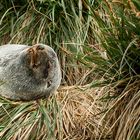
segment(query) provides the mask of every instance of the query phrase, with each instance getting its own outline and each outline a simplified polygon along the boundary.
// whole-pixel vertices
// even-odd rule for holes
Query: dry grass
[[[16,103],[11,102],[9,108],[2,104],[1,105],[1,111],[3,115],[0,116],[0,123],[3,127],[2,121],[4,121],[8,115],[10,118],[7,124],[4,129],[0,131],[0,135],[1,139],[9,139],[14,140],[19,139],[17,140],[41,139],[64,140],[86,140],[101,139],[101,134],[103,137],[109,128],[104,128],[104,135],[102,132],[103,125],[100,120],[104,114],[101,113],[103,106],[99,100],[100,96],[99,96],[103,89],[102,90],[94,89],[86,89],[86,87],[80,87],[70,86],[68,87],[61,87],[56,95],[50,98],[48,102],[40,101],[36,102],[24,103]],[[15,110],[16,114],[11,115],[11,110]],[[18,110],[19,107],[22,110]],[[52,135],[50,133],[52,129]],[[14,134],[10,134],[11,131]],[[45,104],[44,106],[43,108],[43,104]],[[32,114],[36,114],[35,116]],[[58,110],[55,109],[58,108]],[[47,119],[47,121],[44,120]]]
[[[105,0],[97,2],[91,1],[88,4],[88,1],[68,1],[45,1],[46,6],[39,0],[40,4],[35,1],[28,2],[24,10],[16,8],[17,12],[11,9],[15,3],[3,11],[2,14],[1,23],[3,22],[1,30],[1,43],[4,44],[9,42],[12,43],[33,44],[39,42],[47,44],[54,47],[60,59],[62,67],[63,79],[62,84],[69,85],[82,85],[93,82],[93,87],[103,85],[94,80],[106,79],[106,86],[114,87],[114,83],[118,84],[121,80],[120,84],[124,89],[119,92],[106,91],[106,88],[99,88],[85,89],[88,87],[81,87],[71,86],[61,87],[56,95],[52,97],[47,101],[41,100],[37,102],[21,103],[16,104],[0,98],[0,140],[27,140],[31,139],[44,140],[95,140],[100,140],[111,135],[111,140],[140,140],[140,90],[139,80],[140,71],[139,67],[140,55],[139,38],[140,34],[139,29],[140,28],[139,11],[140,5],[138,0],[115,0],[111,1]],[[96,50],[97,45],[98,47],[106,50],[108,60],[100,58],[100,51]],[[95,68],[94,63],[98,66],[94,72]],[[4,1],[4,6],[9,4]],[[14,18],[13,15],[19,16]],[[104,98],[105,94],[109,95]]]
[[[139,83],[135,82],[131,84],[126,88],[126,89],[122,91],[122,94],[111,101],[109,101],[108,111],[105,113],[105,117],[102,118],[106,120],[105,126],[110,124],[110,127],[107,133],[108,135],[109,133],[112,135],[112,139],[115,140],[139,140],[140,138],[140,98]],[[116,94],[115,92],[114,95]]]
[[[85,90],[81,87],[78,88],[74,86],[72,87],[63,87],[57,96],[58,100],[60,103],[62,107],[62,111],[61,109],[62,115],[63,125],[63,129],[65,136],[63,136],[68,138],[66,139],[84,140],[88,139],[99,138],[101,134],[102,130],[102,124],[100,121],[102,114],[100,114],[102,110],[102,105],[100,101],[99,100],[99,92],[102,92],[97,89],[89,89]]]
[[[6,140],[4,139],[13,140],[27,140],[31,139],[41,140],[39,139],[46,140],[44,139],[53,140],[108,140],[106,139],[115,140],[134,140],[139,139],[140,135],[139,128],[140,120],[139,115],[140,117],[140,96],[139,91],[137,85],[134,84],[133,86],[136,86],[132,92],[132,84],[128,89],[122,92],[123,94],[115,99],[103,102],[103,96],[111,92],[112,95],[116,94],[114,91],[110,91],[105,88],[90,88],[87,86],[70,86],[60,87],[57,94],[51,97],[50,97],[48,101],[40,100],[32,102],[16,102],[7,101],[5,99],[1,99],[0,110],[0,136],[1,140]]]

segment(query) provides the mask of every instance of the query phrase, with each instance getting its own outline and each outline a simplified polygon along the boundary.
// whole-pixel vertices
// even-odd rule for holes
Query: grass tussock
[[[1,140],[10,139],[14,140],[18,139],[22,139],[26,140],[31,139],[49,139],[56,140],[54,139],[61,140],[63,139],[68,140],[72,139],[79,140],[84,140],[88,139],[92,140],[96,138],[100,138],[102,131],[103,123],[99,121],[102,115],[101,112],[103,106],[99,100],[99,93],[103,91],[96,89],[89,89],[82,87],[70,86],[72,87],[61,87],[56,95],[52,97],[47,101],[41,100],[32,102],[24,103],[17,102],[17,103],[6,100],[1,98],[1,102],[0,111],[1,111],[0,118],[0,125],[1,123],[0,134]],[[103,136],[107,133],[108,127],[106,127]]]
[[[135,140],[140,138],[140,132],[139,128],[140,124],[140,103],[140,99],[139,84],[136,82],[134,82],[134,83],[128,86],[122,93],[122,94],[114,98],[107,103],[109,103],[108,110],[104,115],[103,120],[105,119],[106,121],[104,126],[109,125],[110,127],[107,133],[108,134],[110,133],[113,139],[116,140]]]
[[[17,2],[12,0],[8,0],[8,2],[2,1],[0,8],[1,12],[0,13],[0,40],[1,44],[10,43],[27,44],[31,45],[40,42],[52,46],[58,54],[62,69],[62,84],[67,87],[61,89],[56,96],[54,96],[47,101],[14,104],[6,100],[1,99],[0,130],[1,139],[20,139],[18,138],[31,139],[31,134],[35,134],[33,139],[73,139],[77,140],[86,139],[101,139],[104,137],[108,138],[111,134],[111,139],[116,140],[140,140],[140,101],[139,97],[140,83],[140,0],[115,0],[111,1],[107,0],[93,1],[89,0],[85,1],[81,0],[76,1],[58,0],[54,1],[44,0],[45,1],[37,0]],[[69,87],[66,85],[84,85],[88,84],[92,85],[86,90],[81,87],[77,88],[76,86]],[[94,90],[98,87],[98,91]]]

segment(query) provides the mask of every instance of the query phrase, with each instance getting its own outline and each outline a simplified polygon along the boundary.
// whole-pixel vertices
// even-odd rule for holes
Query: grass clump
[[[108,136],[115,140],[129,140],[140,139],[140,117],[139,106],[140,102],[139,98],[140,82],[140,26],[140,4],[139,0],[116,0],[110,1],[106,0],[94,1],[70,0],[72,1],[60,0],[53,1],[45,0],[43,1],[39,0],[17,2],[10,0],[8,2],[4,1],[1,4],[2,9],[0,23],[0,34],[1,44],[10,43],[19,43],[32,45],[39,42],[53,46],[59,57],[62,68],[63,77],[62,84],[67,85],[81,85],[90,84],[91,92],[93,87],[99,87],[103,92],[96,92],[101,95],[93,98],[94,92],[89,94],[85,91],[85,93],[76,91],[72,88],[65,90],[55,98],[50,99],[50,101],[41,101],[39,104],[35,103],[27,103],[20,105],[13,105],[5,100],[1,100],[1,106],[2,112],[1,117],[1,136],[7,139],[12,137],[27,136],[29,139],[31,134],[35,132],[35,138],[42,138],[69,139],[95,139],[93,138],[100,139],[104,137],[108,138]],[[21,128],[13,135],[11,133],[19,128]],[[15,121],[21,127],[17,127],[13,122]],[[14,121],[9,121],[10,117],[15,118]],[[35,109],[31,111],[31,105]],[[5,115],[8,121],[4,121]],[[30,123],[33,118],[35,121]],[[25,129],[21,126],[26,126]]]
[[[0,111],[1,111],[0,118],[0,125],[1,123],[0,132],[0,137],[2,140],[9,139],[47,139],[58,140],[67,139],[65,140],[74,139],[84,139],[82,140],[99,138],[101,132],[102,124],[101,122],[99,126],[100,115],[101,116],[103,115],[99,113],[101,112],[102,106],[100,102],[99,103],[97,99],[99,95],[96,95],[97,90],[93,89],[87,89],[87,91],[85,87],[67,86],[60,88],[58,93],[47,101],[39,100],[41,101],[27,102],[24,103],[18,102],[17,103],[10,101],[1,98],[1,102]],[[107,127],[105,131],[107,131]]]
[[[90,56],[86,61],[90,62],[95,61],[96,65],[95,72],[99,74],[99,82],[97,83],[93,82],[92,86],[97,86],[105,85],[111,88],[115,92],[110,93],[109,91],[103,95],[102,100],[109,103],[108,110],[105,114],[107,124],[111,124],[110,132],[112,132],[113,139],[117,140],[128,139],[140,139],[140,127],[139,114],[140,116],[139,107],[140,102],[139,97],[140,84],[139,86],[140,78],[139,60],[140,50],[140,23],[139,10],[140,2],[136,1],[117,1],[112,2],[106,1],[102,1],[102,3],[96,11],[92,10],[93,20],[96,21],[96,27],[95,34],[102,49],[105,50],[107,56],[103,61],[99,60],[97,63],[98,57],[94,61],[94,57]],[[102,10],[104,10],[104,14],[101,13]],[[92,25],[94,30],[95,25]]]

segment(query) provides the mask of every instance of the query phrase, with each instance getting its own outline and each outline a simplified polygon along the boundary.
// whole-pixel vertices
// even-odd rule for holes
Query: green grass
[[[43,100],[33,102],[21,103],[22,102],[16,103],[12,102],[2,99],[1,98],[1,102],[0,111],[1,111],[0,118],[0,136],[2,140],[4,140],[12,138],[31,139],[51,139],[51,138],[55,140],[57,135],[58,138],[61,138],[62,118],[61,118],[59,105],[57,103],[55,97],[54,97],[49,100],[51,101],[41,101]]]
[[[104,87],[110,90],[102,92],[101,102],[105,102],[109,105],[103,110],[104,114],[103,120],[106,121],[105,127],[110,125],[110,130],[108,133],[112,132],[112,136],[117,140],[128,139],[139,139],[140,137],[139,105],[140,73],[140,15],[140,4],[139,0],[126,1],[126,0],[113,2],[105,0],[96,1],[86,0],[85,1],[79,0],[78,1],[74,0],[69,1],[63,0],[51,0],[53,1],[45,0],[43,1],[37,0],[17,2],[11,0],[7,1],[3,1],[1,4],[2,9],[0,13],[0,40],[1,44],[10,43],[32,44],[41,43],[47,44],[53,47],[57,53],[61,64],[63,77],[62,84],[65,85],[81,85],[90,84],[90,88],[97,87]],[[53,125],[49,122],[53,121],[47,116],[48,112],[58,112],[58,106],[51,108],[56,101],[51,99],[50,104],[52,105],[46,107],[42,101],[40,106],[38,106],[38,112],[30,111],[28,104],[21,104],[18,108],[11,109],[12,111],[10,115],[15,115],[20,109],[22,114],[28,112],[29,118],[25,121],[35,119],[39,125],[42,125],[41,120],[44,120],[43,125],[49,127],[48,136],[49,138],[53,136],[52,131],[54,131],[56,122]],[[2,102],[3,109],[9,110],[12,106],[6,104],[9,103],[4,100],[4,105]],[[8,122],[4,121],[0,126],[0,130],[7,129]],[[3,138],[10,137],[12,130],[9,129],[4,131],[9,133]],[[16,124],[13,128],[14,123],[10,123],[9,126],[16,130],[17,129]],[[22,112],[22,108],[26,108],[24,113]],[[40,134],[36,133],[37,137],[41,137]],[[18,120],[22,119],[22,115],[21,115]],[[40,116],[41,118],[35,118],[36,116]],[[57,117],[53,119],[57,122]],[[11,118],[9,118],[7,114],[7,120]],[[47,111],[50,107],[51,110]],[[36,125],[35,123],[33,129]]]

